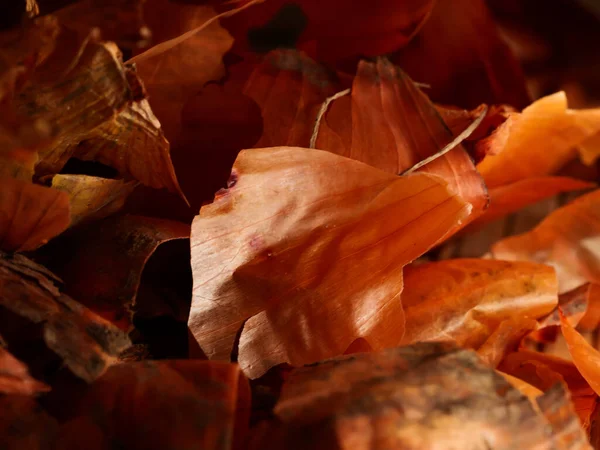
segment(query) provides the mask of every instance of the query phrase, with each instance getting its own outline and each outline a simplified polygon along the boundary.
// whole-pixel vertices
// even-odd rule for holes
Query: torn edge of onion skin
[[[475,131],[484,119],[488,111],[488,107],[486,104],[478,117],[464,130],[449,143],[438,152],[431,156],[419,162],[410,168],[400,174],[401,175],[407,175],[414,172],[420,168],[428,164],[444,155],[459,145]]]
[[[191,37],[204,30],[213,23],[217,22],[221,19],[230,17],[243,11],[255,5],[265,2],[267,0],[251,0],[251,1],[237,8],[216,15],[209,19],[201,25],[184,33],[181,35],[166,41],[161,42],[128,60],[129,63],[136,63],[142,60],[159,55],[173,48]],[[223,3],[228,5],[240,3],[240,0],[230,0]]]
[[[315,149],[316,142],[318,135],[322,119],[326,112],[329,106],[333,101],[350,93],[352,89],[348,88],[333,95],[329,97],[324,101],[319,110],[316,118],[312,134],[310,139],[309,148],[311,149]]]
[[[29,18],[33,18],[39,15],[40,13],[40,8],[36,0],[26,0],[26,13],[28,17]]]

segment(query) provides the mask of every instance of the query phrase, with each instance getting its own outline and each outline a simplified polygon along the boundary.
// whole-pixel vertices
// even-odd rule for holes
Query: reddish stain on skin
[[[228,194],[229,190],[225,188],[221,188],[215,193],[214,198],[215,201],[223,197]]]
[[[230,189],[231,189],[236,185],[239,178],[237,173],[234,169],[231,173],[229,178],[227,182],[227,186],[228,187],[219,189],[215,194],[214,199],[216,200],[230,193]]]
[[[261,250],[265,247],[265,242],[261,235],[255,235],[253,236],[252,236],[249,242],[250,247],[254,250]]]
[[[227,188],[229,189],[234,187],[237,183],[239,178],[238,174],[235,170],[232,170],[231,174],[227,182]]]

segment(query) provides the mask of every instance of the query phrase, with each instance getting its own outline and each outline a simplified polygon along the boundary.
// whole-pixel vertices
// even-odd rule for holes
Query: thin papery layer
[[[83,447],[98,450],[109,448],[116,442],[129,449],[198,448],[216,450],[241,449],[248,423],[250,393],[248,383],[237,365],[217,362],[181,360],[123,363],[113,367],[92,385],[81,401],[79,416],[62,426],[57,441],[63,449],[78,449]]]
[[[444,146],[452,141],[453,135],[441,118],[436,108],[427,97],[401,69],[382,57],[375,62],[360,61],[349,97],[344,97],[334,100],[323,118],[316,141],[316,147],[350,158],[355,159],[388,172],[400,174],[424,159],[438,153]]]
[[[335,358],[293,371],[283,386],[281,396],[274,410],[279,421],[265,436],[260,448],[277,449],[289,448],[346,449],[392,449],[397,448],[426,449],[434,447],[442,449],[459,448],[467,442],[476,447],[550,449],[588,448],[581,427],[572,428],[579,432],[567,441],[570,445],[561,445],[560,428],[549,427],[548,418],[536,410],[529,400],[503,378],[479,360],[474,352],[462,350],[439,344],[418,344],[408,347],[390,349],[377,353],[367,353]],[[554,407],[566,411],[571,404],[565,399],[551,402]],[[563,424],[578,422],[571,409],[570,414],[565,414]]]
[[[400,174],[427,158],[434,156],[453,140],[453,135],[441,118],[436,108],[405,73],[385,59],[380,58],[374,63],[361,61],[349,97],[343,97],[333,102],[328,113],[323,118],[316,141],[316,147],[357,160],[391,173]],[[422,167],[419,171],[442,177],[457,194],[472,204],[470,221],[479,215],[487,205],[487,194],[486,189],[469,156],[462,146],[458,145],[454,149]]]
[[[504,373],[500,371],[495,371],[504,378],[514,387],[527,397],[528,397],[532,404],[536,404],[535,399],[544,393],[539,389],[530,384],[525,381],[511,375]]]
[[[66,30],[62,30],[55,50],[45,63],[36,70],[17,98],[15,105],[19,113],[26,115],[31,118],[45,120],[57,131],[54,142],[49,146],[40,150],[40,160],[36,168],[36,175],[56,174],[71,156],[78,143],[82,141],[88,132],[108,120],[128,105],[134,98],[121,58],[120,52],[114,43],[99,43],[90,38],[82,41],[74,38]]]
[[[179,188],[170,159],[168,143],[165,139],[160,125],[145,99],[146,94],[134,67],[123,64],[121,53],[115,44],[98,42],[93,35],[78,36],[66,28],[61,28],[54,51],[45,61],[35,69],[13,101],[16,112],[38,126],[42,124],[52,132],[51,140],[30,149],[39,152],[39,160],[35,161],[35,178],[53,175],[61,171],[70,158],[96,161],[114,167],[124,178],[134,178],[151,187],[168,189],[173,192],[180,193]],[[21,172],[30,170],[32,163],[29,159],[23,162],[24,167]],[[17,141],[13,150],[18,150],[21,144]]]
[[[143,99],[128,106],[111,120],[105,122],[88,133],[73,153],[73,157],[83,160],[100,162],[117,170],[121,177],[140,181],[144,185],[158,189],[165,188],[182,196],[170,155],[170,146],[164,135],[160,124],[151,109],[147,100]]]
[[[327,69],[300,52],[293,50],[279,49],[266,55],[261,63],[256,66],[243,85],[243,94],[256,102],[260,109],[263,122],[262,135],[254,147],[259,148],[275,146],[286,146],[309,147],[317,116],[324,101],[339,90],[339,83],[334,75]]]
[[[588,189],[594,187],[594,183],[584,181],[573,178],[565,177],[537,177],[524,179],[505,185],[489,189],[490,203],[489,207],[482,216],[473,223],[473,227],[477,227],[518,211],[527,206],[533,204],[546,198],[554,196],[560,193]]]
[[[589,387],[597,394],[600,392],[600,373],[599,369],[600,359],[600,353],[585,340],[568,321],[565,316],[561,314],[561,330],[569,351],[572,361],[581,376],[589,383]],[[592,441],[594,433],[597,433],[597,425],[594,421],[594,414],[593,410],[597,403],[598,396],[593,404],[587,404],[582,401],[578,402],[579,413],[583,423],[590,431]]]
[[[399,65],[416,80],[430,85],[430,95],[437,102],[469,108],[473,108],[484,102],[488,104],[507,104],[519,108],[525,107],[530,102],[522,71],[516,59],[498,32],[492,16],[483,0],[437,0],[435,4],[431,16],[421,30],[409,44],[392,57],[393,62]]]
[[[208,82],[221,80],[225,75],[223,57],[230,48],[233,40],[226,30],[219,25],[219,17],[211,7],[164,0],[156,0],[146,11],[146,18],[149,26],[156,31],[153,47],[134,56],[131,61],[135,65],[148,93],[150,104],[164,131],[164,135],[170,144],[174,169],[189,202],[187,206],[170,196],[139,187],[133,195],[133,213],[191,221],[195,212],[224,184],[237,153],[242,148],[251,148],[260,133],[260,112],[257,107],[248,112],[245,108],[248,102],[253,106],[253,102],[236,90],[233,95],[220,96],[219,91],[225,88],[220,84]],[[239,127],[236,119],[240,116],[254,124],[258,123],[258,131],[251,135],[251,140],[244,139],[246,129]],[[225,14],[234,14],[237,10],[230,3]]]
[[[354,339],[364,337],[377,349],[389,343],[403,319],[399,295],[402,290],[402,267],[429,249],[470,212],[470,205],[449,190],[441,178],[423,174],[401,177],[381,171],[356,161],[318,150],[280,147],[242,151],[234,166],[228,189],[218,193],[213,204],[203,207],[192,226],[192,263],[194,290],[189,326],[203,351],[212,359],[227,359],[232,351],[236,334],[246,321],[240,340],[239,361],[246,375],[255,378],[277,363],[302,364],[343,353]]]
[[[30,344],[30,338],[22,334],[22,329],[12,329],[15,315],[30,323],[42,325],[42,337],[47,347],[59,356],[67,367],[76,375],[86,381],[91,382],[103,373],[111,364],[115,363],[120,352],[130,345],[130,341],[124,333],[71,298],[61,293],[57,286],[61,283],[53,274],[43,267],[18,254],[11,256],[0,252],[0,307],[5,310],[0,317],[8,322],[2,324],[3,331],[12,330],[15,334],[5,336],[8,342],[15,345],[22,340]]]
[[[69,198],[70,212],[70,227],[101,219],[113,214],[122,208],[128,196],[135,187],[136,183],[83,175],[59,174],[52,177],[52,187],[67,194]]]
[[[555,438],[555,445],[557,449],[590,450],[592,449],[585,431],[577,416],[576,406],[573,402],[570,393],[562,383],[558,383],[544,394],[536,399],[538,408],[549,424]]]
[[[32,395],[49,391],[50,387],[43,383],[33,378],[29,373],[27,366],[12,355],[5,349],[0,346],[0,393],[6,395],[14,394],[21,395]]]
[[[534,319],[527,317],[516,317],[502,321],[481,346],[477,350],[479,356],[489,367],[497,367],[505,356],[512,351],[519,347],[525,337],[540,327],[539,323]]]
[[[539,335],[531,335],[528,337],[540,338],[540,342],[544,342],[545,332],[545,328],[551,327],[560,326],[560,318],[561,314],[567,319],[572,326],[577,326],[585,315],[586,315],[589,301],[589,296],[588,292],[591,285],[587,284],[573,290],[560,295],[558,304],[552,312],[540,320],[540,325],[541,329]],[[552,335],[555,329],[548,333]]]
[[[70,218],[69,198],[64,192],[11,178],[1,178],[0,183],[0,249],[6,251],[21,251],[34,250],[65,230],[69,226]]]
[[[587,139],[600,131],[600,109],[576,110],[568,109],[566,96],[563,91],[538,100],[523,110],[521,114],[513,114],[490,136],[477,144],[486,147],[487,156],[478,164],[477,168],[483,176],[488,187],[493,188],[506,185],[524,179],[553,174],[577,154],[576,147]]]
[[[587,306],[585,314],[579,323],[579,329],[591,331],[596,330],[600,324],[600,285],[592,283],[586,288]]]
[[[183,188],[196,212],[202,204],[212,199],[215,192],[225,185],[238,152],[244,148],[280,146],[309,147],[311,137],[319,109],[325,100],[340,89],[335,74],[300,52],[292,49],[277,49],[263,56],[245,54],[243,62],[230,66],[228,77],[222,85],[214,84],[207,85],[195,95],[188,97],[182,112],[182,131],[173,145],[173,160]]]
[[[600,231],[600,190],[595,190],[554,211],[530,232],[501,240],[492,247],[493,258],[507,260],[527,260],[551,265],[556,269],[560,292],[565,292],[588,282],[600,283],[600,248],[598,244],[598,235]]]
[[[376,63],[360,61],[349,98],[342,98],[335,100],[324,117],[316,142],[316,148],[327,150],[345,157],[355,159],[385,171],[400,174],[422,160],[436,153],[452,140],[452,136],[427,98],[401,70],[386,60],[379,58]]]
[[[487,110],[483,119],[470,136],[466,137],[465,141],[477,141],[486,137],[499,126],[506,121],[512,112],[517,112],[514,108],[508,105],[489,105],[482,104],[471,110],[466,110],[455,107],[450,107],[442,105],[436,105],[436,109],[454,136],[458,136],[462,132],[485,111],[487,105]],[[477,153],[478,154],[472,155],[478,161],[486,155]]]
[[[593,393],[589,384],[581,374],[573,362],[562,358],[538,352],[522,349],[518,351],[510,354],[502,361],[499,370],[517,377],[529,383],[542,391],[546,391],[559,381],[565,382],[572,393]]]
[[[546,392],[558,383],[565,383],[568,388],[577,414],[586,431],[590,429],[592,415],[597,402],[598,396],[593,390],[573,362],[557,357],[537,352],[522,349],[508,355],[498,368],[502,371],[525,381],[539,389]]]
[[[593,187],[593,183],[567,177],[549,176],[534,176],[489,188],[489,206],[481,216],[475,219],[474,223],[464,231],[472,231],[485,224],[517,211],[527,206],[560,193],[587,189]],[[495,156],[504,149],[518,114],[513,112],[507,107],[500,105],[489,108],[483,120],[472,134],[467,139],[475,140],[476,144],[474,150],[470,142],[471,155],[478,161]],[[481,106],[472,111],[447,109],[449,108],[436,107],[455,136],[468,127],[482,110]],[[492,137],[486,137],[490,129],[495,129],[497,134],[493,134]]]
[[[581,159],[585,164],[590,165],[594,164],[600,155],[600,132],[584,140],[578,147],[579,154]]]
[[[548,314],[557,304],[557,280],[552,268],[541,264],[475,259],[455,259],[407,267],[404,271],[404,290],[401,297],[405,319],[405,325],[399,345],[407,345],[422,341],[451,341],[462,347],[480,349],[491,363],[498,363],[506,352],[515,349],[523,337],[537,325],[536,320]]]
[[[574,364],[582,375],[587,381],[592,389],[598,394],[600,393],[600,353],[585,340],[569,323],[564,316],[561,316],[561,330],[566,342]]]
[[[224,74],[222,58],[232,45],[233,39],[219,24],[216,13],[210,7],[168,2],[158,2],[157,7],[163,17],[169,17],[170,24],[177,24],[177,29],[165,35],[170,38],[133,57],[131,61],[136,65],[139,76],[143,81],[150,98],[150,104],[162,126],[169,141],[174,142],[181,131],[182,109],[189,98],[199,92],[207,81],[220,79]]]
[[[125,331],[131,331],[134,311],[144,306],[148,310],[165,309],[164,305],[156,299],[156,304],[147,305],[138,305],[136,301],[145,266],[156,250],[161,246],[171,241],[188,240],[190,231],[189,225],[166,220],[130,215],[124,215],[110,218],[77,230],[57,243],[53,248],[47,249],[49,264],[53,271],[64,280],[66,293],[80,300],[85,306]],[[168,298],[176,297],[177,287],[189,294],[189,285],[184,282],[184,286],[173,286],[172,280],[163,279],[164,286],[169,286],[172,290]],[[163,261],[163,266],[171,266],[181,268],[176,261]],[[175,256],[190,257],[184,253]],[[64,254],[70,255],[65,259]]]

